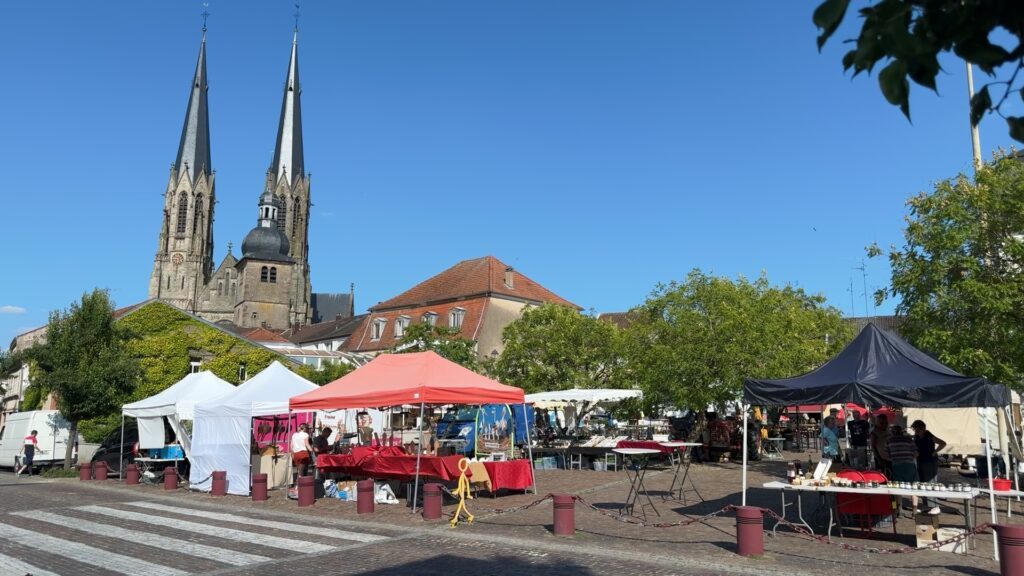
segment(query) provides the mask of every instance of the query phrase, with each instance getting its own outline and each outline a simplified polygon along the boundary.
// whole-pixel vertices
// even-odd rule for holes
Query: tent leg
[[[997,524],[997,516],[993,482],[993,474],[991,444],[991,440],[990,427],[987,421],[987,408],[986,411],[986,418],[985,429],[987,469],[990,506],[992,524]],[[998,561],[999,557],[997,535],[994,530],[992,534],[993,540],[993,549],[994,559]]]
[[[124,435],[125,417],[122,412],[121,433],[119,461],[119,480],[122,479],[123,472],[124,468],[124,460],[123,456],[124,444]]]
[[[741,448],[742,456],[742,494],[741,505],[746,507],[747,495],[747,482],[748,444],[747,431],[748,404],[741,404],[742,416],[742,444]]]
[[[415,513],[416,511],[418,492],[418,486],[420,474],[420,464],[423,446],[423,423],[425,419],[424,411],[425,409],[425,402],[421,402],[419,429],[419,439],[417,453],[416,470],[414,482],[414,490],[412,504],[412,512]]]
[[[533,465],[532,454],[532,443],[530,433],[530,428],[532,424],[528,418],[527,407],[526,403],[524,401],[523,408],[524,428],[526,432],[526,442],[528,461],[531,473],[531,482],[533,485],[533,491],[535,495],[538,493]],[[513,421],[513,432],[514,430],[514,423]]]

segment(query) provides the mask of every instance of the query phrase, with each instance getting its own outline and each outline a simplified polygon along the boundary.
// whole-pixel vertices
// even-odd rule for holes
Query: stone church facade
[[[263,327],[282,330],[311,323],[316,316],[308,260],[308,232],[310,205],[310,182],[304,166],[297,46],[297,32],[293,37],[273,158],[266,175],[263,193],[259,196],[257,222],[241,244],[241,259],[235,257],[229,242],[227,254],[214,270],[213,220],[216,202],[215,177],[211,159],[206,61],[206,39],[204,30],[178,150],[165,190],[161,229],[148,294],[212,322],[230,322],[241,328]]]

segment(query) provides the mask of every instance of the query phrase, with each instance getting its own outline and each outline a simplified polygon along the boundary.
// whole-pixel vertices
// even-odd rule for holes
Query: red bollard
[[[1024,575],[1024,525],[994,525],[997,536],[1001,576],[1019,576]]]
[[[108,475],[108,471],[106,462],[102,461],[97,461],[93,466],[94,479],[99,481],[103,481],[107,480]]]
[[[357,514],[374,513],[374,481],[371,479],[357,481]]]
[[[268,498],[267,490],[268,482],[268,475],[264,473],[254,474],[252,478],[252,501],[266,501]]]
[[[298,503],[299,508],[313,505],[315,501],[314,494],[314,480],[312,476],[300,476],[297,481]]]
[[[422,515],[425,520],[435,520],[441,518],[442,514],[442,498],[441,485],[436,483],[428,483],[424,485]]]
[[[138,485],[140,480],[140,473],[137,465],[133,464],[129,464],[126,468],[126,485]]]
[[[169,466],[165,468],[163,480],[164,480],[164,490],[177,490],[177,473],[176,468],[172,466]]]
[[[553,495],[553,531],[556,536],[574,536],[575,528],[574,509],[575,499],[572,495],[562,494]]]
[[[226,471],[214,471],[212,474],[212,485],[211,494],[214,496],[225,496],[227,488],[227,475]]]
[[[91,480],[92,474],[92,467],[91,463],[83,463],[79,465],[79,477],[80,481],[86,481]]]
[[[764,554],[763,516],[760,508],[745,506],[736,507],[737,553],[743,556],[759,556]]]

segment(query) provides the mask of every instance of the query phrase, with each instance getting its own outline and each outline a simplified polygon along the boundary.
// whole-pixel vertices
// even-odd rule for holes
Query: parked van
[[[0,467],[14,468],[15,464],[15,457],[21,452],[25,437],[33,430],[37,431],[37,448],[34,460],[35,467],[46,467],[63,463],[70,431],[70,425],[57,410],[37,410],[11,414],[7,416],[5,425],[0,431]]]

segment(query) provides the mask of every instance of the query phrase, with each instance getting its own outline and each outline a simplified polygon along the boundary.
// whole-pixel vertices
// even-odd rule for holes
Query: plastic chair
[[[570,456],[569,467],[570,471],[574,467],[577,469],[582,470],[582,454],[578,453],[571,453]]]
[[[618,454],[613,452],[604,454],[605,469],[617,471],[619,467],[618,458]]]

